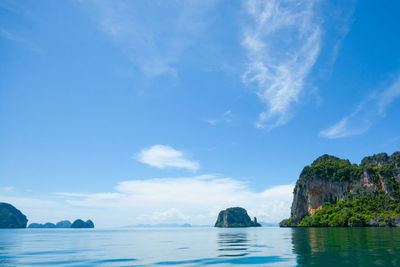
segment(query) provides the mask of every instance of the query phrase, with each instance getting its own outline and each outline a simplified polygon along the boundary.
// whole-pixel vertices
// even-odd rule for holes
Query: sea
[[[74,229],[0,229],[0,266],[324,266],[400,266],[400,228],[281,228],[277,227],[243,228],[188,227],[184,228]]]

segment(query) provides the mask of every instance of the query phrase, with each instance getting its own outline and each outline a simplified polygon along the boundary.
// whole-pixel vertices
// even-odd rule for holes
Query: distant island
[[[68,220],[64,220],[55,224],[53,223],[48,222],[44,224],[38,223],[32,223],[28,225],[28,228],[71,228],[72,223]]]
[[[258,223],[256,218],[252,221],[244,208],[238,207],[234,207],[221,211],[219,214],[217,220],[215,224],[215,227],[231,228],[232,227],[261,227],[261,224]]]
[[[389,156],[385,153],[381,153],[366,157],[362,160],[360,165],[352,164],[347,160],[328,155],[324,155],[316,159],[310,166],[306,166],[302,171],[294,189],[294,196],[291,209],[291,217],[280,222],[280,227],[340,227],[383,226],[400,226],[400,152],[396,152]]]
[[[7,203],[0,202],[0,228],[26,228],[28,220],[26,216],[19,210],[12,205]],[[39,223],[33,223],[29,224],[28,228],[94,228],[94,223],[90,220],[84,221],[80,219],[76,219],[72,224],[69,220],[64,220],[57,223],[56,224],[48,222],[43,224]]]
[[[400,150],[390,155],[383,153],[377,154],[363,158],[359,165],[353,164],[348,160],[325,154],[313,161],[311,165],[304,167],[296,183],[293,193],[293,199],[290,218],[280,221],[280,227],[358,227],[381,226],[395,226],[400,227]],[[256,218],[252,221],[244,208],[233,207],[221,211],[214,226],[227,228],[234,227],[261,227]],[[22,212],[10,204],[0,202],[0,228],[26,228],[28,219]],[[90,220],[85,221],[78,219],[72,223],[66,219],[55,224],[50,222],[44,223],[30,223],[28,228],[94,228],[94,223]],[[175,225],[159,225],[139,225],[135,227],[191,227],[191,224]]]
[[[76,220],[72,223],[71,228],[94,228],[94,225],[92,221],[90,220],[85,221],[87,222],[82,221],[84,220],[78,219]]]
[[[61,221],[57,223],[56,223],[55,227],[58,228],[70,228],[72,224],[69,220],[64,220],[62,221]]]
[[[6,203],[0,202],[0,228],[26,228],[27,223],[28,221],[26,216],[19,210],[10,204]]]
[[[87,220],[86,222],[80,219],[76,219],[72,224],[69,220],[64,220],[57,223],[56,224],[48,222],[44,224],[38,223],[33,223],[29,224],[28,228],[94,228],[94,224],[91,220]]]

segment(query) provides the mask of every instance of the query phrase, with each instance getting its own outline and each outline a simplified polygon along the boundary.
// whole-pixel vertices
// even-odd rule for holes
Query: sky
[[[11,203],[27,215],[29,222],[55,222],[65,219],[92,219],[97,227],[112,227],[137,224],[180,223],[212,225],[219,211],[232,206],[242,206],[260,221],[275,223],[290,215],[293,188],[302,169],[322,154],[331,154],[358,164],[364,156],[382,152],[390,154],[400,149],[400,66],[399,1],[304,1],[282,0],[258,1],[136,1],[112,0],[20,1],[5,0],[0,2],[0,201]]]

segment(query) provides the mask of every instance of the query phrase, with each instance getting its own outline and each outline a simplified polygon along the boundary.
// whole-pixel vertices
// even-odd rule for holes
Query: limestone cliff
[[[256,218],[255,217],[253,222],[248,215],[246,210],[244,208],[238,207],[232,207],[234,208],[229,208],[220,212],[218,216],[217,220],[215,224],[215,227],[227,227],[225,228],[232,227],[258,227],[262,226],[258,223]]]
[[[294,226],[299,224],[304,217],[309,216],[313,216],[317,210],[321,209],[325,203],[336,203],[344,200],[348,195],[357,195],[363,193],[369,194],[376,192],[382,192],[389,199],[400,199],[400,152],[396,152],[389,156],[385,153],[382,153],[366,157],[362,160],[360,165],[352,164],[347,160],[340,159],[334,156],[324,155],[315,160],[310,166],[306,166],[302,171],[294,189],[294,196],[291,209],[291,219],[282,222],[284,226]]]

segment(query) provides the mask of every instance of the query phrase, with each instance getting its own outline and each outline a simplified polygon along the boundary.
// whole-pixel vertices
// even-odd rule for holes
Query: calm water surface
[[[400,266],[400,228],[308,228],[304,229],[272,228],[259,228],[227,229],[203,228],[123,229],[104,230],[96,229],[79,230],[75,229],[22,229],[16,230],[0,229],[0,266],[188,266],[216,265],[221,266],[371,266],[375,265],[388,266]]]

